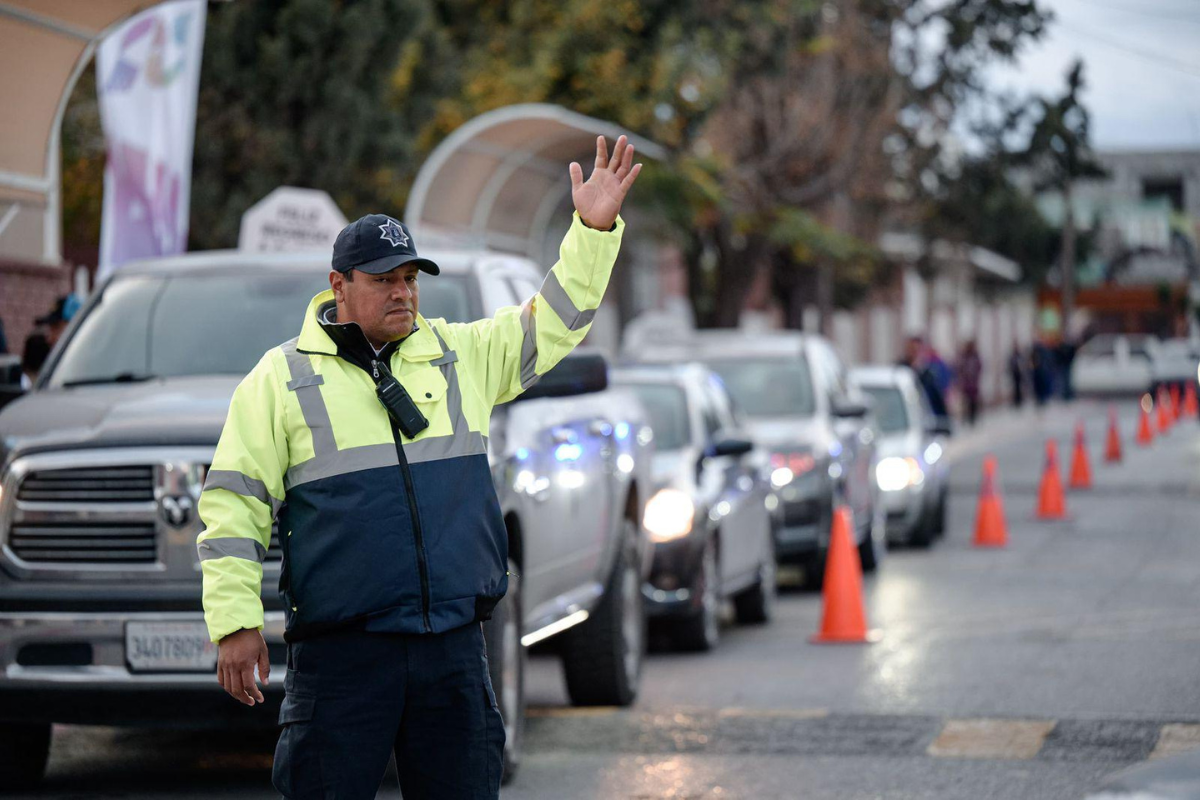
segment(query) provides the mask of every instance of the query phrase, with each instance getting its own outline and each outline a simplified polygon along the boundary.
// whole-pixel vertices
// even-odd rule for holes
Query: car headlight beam
[[[694,522],[695,508],[693,501],[687,493],[676,489],[666,488],[656,493],[647,503],[644,514],[644,526],[654,542],[666,542],[686,536],[691,530]]]
[[[880,489],[884,491],[898,491],[923,484],[925,477],[924,472],[915,458],[909,457],[889,457],[881,460],[876,467],[876,480]]]

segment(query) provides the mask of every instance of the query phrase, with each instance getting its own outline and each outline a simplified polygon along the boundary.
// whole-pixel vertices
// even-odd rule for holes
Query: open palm
[[[634,147],[623,134],[617,140],[611,160],[608,155],[606,142],[603,136],[598,137],[594,170],[586,182],[583,181],[582,167],[576,162],[572,162],[569,168],[572,185],[572,197],[575,208],[586,226],[599,230],[609,231],[615,222],[625,198],[641,170],[641,164],[633,165]]]

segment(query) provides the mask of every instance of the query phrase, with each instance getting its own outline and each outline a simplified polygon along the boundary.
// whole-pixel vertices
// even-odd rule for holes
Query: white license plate
[[[126,660],[132,671],[208,672],[214,672],[217,661],[217,646],[209,638],[206,625],[202,622],[130,622],[126,624],[125,635]]]

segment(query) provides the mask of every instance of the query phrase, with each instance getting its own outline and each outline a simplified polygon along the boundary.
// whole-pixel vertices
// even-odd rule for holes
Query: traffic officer
[[[498,798],[504,731],[490,682],[481,626],[507,589],[507,538],[486,454],[490,411],[532,385],[583,339],[606,288],[624,228],[618,212],[642,165],[633,165],[633,147],[622,135],[609,159],[604,137],[597,139],[595,169],[585,183],[578,163],[569,165],[575,214],[556,263],[536,295],[487,319],[458,325],[419,315],[418,271],[437,276],[438,265],[418,255],[407,227],[388,216],[368,215],[344,228],[334,244],[330,288],[310,301],[299,337],[268,351],[236,389],[198,507],[206,529],[198,538],[206,622],[212,640],[219,643],[218,681],[231,696],[250,707],[264,700],[254,674],[267,684],[269,668],[260,595],[262,565],[276,518],[284,556],[280,588],[285,607],[288,666],[272,782],[288,798],[373,798],[394,749],[405,799]]]

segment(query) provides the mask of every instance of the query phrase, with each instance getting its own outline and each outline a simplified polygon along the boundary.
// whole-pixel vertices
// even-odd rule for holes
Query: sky
[[[1083,97],[1092,115],[1092,142],[1099,149],[1200,149],[1200,0],[1041,0],[1057,16],[1044,40],[1025,50],[1015,65],[994,67],[988,76],[993,86],[1025,93],[1032,91],[1053,96],[1062,92],[1068,67],[1077,56],[1084,60],[1087,89]]]

